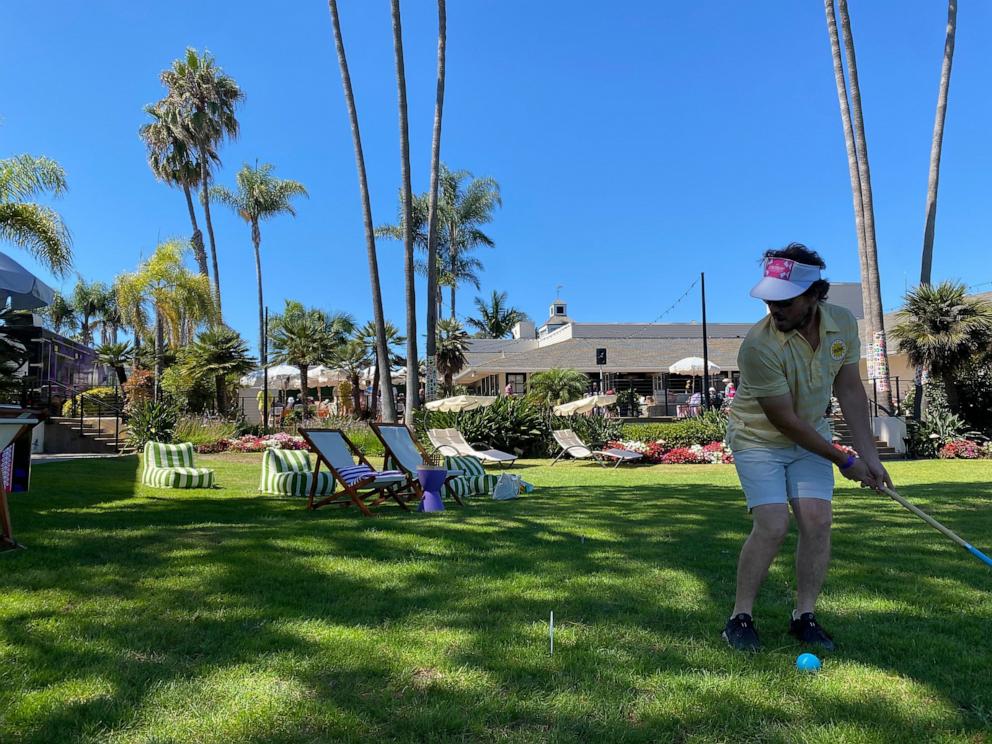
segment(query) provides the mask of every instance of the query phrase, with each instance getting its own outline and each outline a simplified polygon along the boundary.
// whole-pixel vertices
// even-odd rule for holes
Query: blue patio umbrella
[[[25,268],[4,253],[0,252],[0,308],[5,307],[9,299],[11,309],[18,310],[31,310],[50,305],[54,298],[54,290]]]

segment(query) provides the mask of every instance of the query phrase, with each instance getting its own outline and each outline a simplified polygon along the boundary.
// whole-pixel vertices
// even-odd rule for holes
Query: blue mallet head
[[[813,654],[809,653],[803,653],[796,659],[796,666],[799,671],[816,672],[820,670],[821,666],[821,662],[819,658]]]

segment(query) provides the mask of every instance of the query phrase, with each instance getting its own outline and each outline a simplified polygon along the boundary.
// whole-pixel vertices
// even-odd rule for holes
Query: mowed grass
[[[439,514],[406,513],[391,505],[371,520],[350,509],[306,513],[300,500],[257,496],[260,456],[220,455],[199,458],[217,471],[218,490],[181,492],[137,486],[138,458],[51,464],[35,467],[31,493],[10,498],[16,535],[30,550],[0,555],[0,742],[636,741],[967,741],[988,742],[992,728],[992,571],[885,497],[846,487],[837,490],[833,564],[819,612],[841,646],[814,677],[793,669],[799,649],[785,632],[792,604],[794,535],[771,570],[755,614],[767,650],[754,657],[732,653],[717,635],[732,607],[736,556],[749,525],[732,466],[647,466],[610,471],[588,463],[525,462],[517,470],[538,486],[534,493],[510,502],[480,501]],[[900,491],[978,546],[992,553],[992,462],[899,462],[890,467]],[[555,611],[555,655],[549,655],[548,618]]]

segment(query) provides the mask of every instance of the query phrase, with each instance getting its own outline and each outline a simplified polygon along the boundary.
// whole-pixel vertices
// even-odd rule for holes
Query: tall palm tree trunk
[[[362,204],[373,304],[373,312],[376,329],[376,344],[379,368],[384,378],[389,378],[389,358],[385,332],[385,323],[383,310],[375,241],[368,185],[359,125],[347,60],[340,28],[338,9],[336,0],[328,0],[337,54],[352,133]],[[391,384],[384,388],[382,399],[382,417],[386,422],[393,423],[397,419]]]
[[[874,360],[874,377],[878,382],[878,390],[882,398],[881,405],[889,411],[893,409],[890,383],[886,341],[878,266],[871,180],[854,43],[846,0],[838,0],[842,37],[848,65],[852,121],[859,171],[863,208],[867,275],[861,278],[867,281],[873,333],[869,348],[871,356]]]
[[[198,267],[201,275],[209,277],[207,260],[202,233],[198,226],[191,192],[188,184],[183,183],[183,189],[187,204],[193,230],[191,240],[191,244]]]
[[[211,260],[213,272],[213,281],[218,323],[222,321],[222,315],[221,294],[217,253],[209,202],[208,178],[209,174],[203,151],[201,149],[200,156],[201,180],[201,197],[210,245]]]
[[[378,396],[381,386],[381,381],[380,368],[377,363],[374,368],[371,401],[371,405],[373,408],[373,413],[378,400]],[[391,384],[391,377],[390,379],[390,386]]]
[[[404,266],[407,324],[407,369],[405,419],[407,423],[412,423],[413,415],[418,403],[419,383],[419,372],[417,346],[417,336],[413,233],[412,216],[412,192],[410,168],[409,128],[401,18],[399,0],[391,0],[392,20],[397,81],[401,158],[401,168],[404,238]]]
[[[852,124],[841,49],[837,27],[833,0],[825,0],[826,17],[831,46],[836,87],[843,127],[848,161],[858,245],[858,254],[860,266],[860,276],[865,278],[868,274],[863,203],[858,161]],[[862,290],[862,301],[868,339],[872,338],[870,294]]]
[[[263,367],[267,364],[267,350],[265,341],[264,320],[264,305],[263,296],[262,273],[260,257],[260,245],[261,239],[258,221],[254,220],[251,225],[252,229],[252,239],[254,252],[257,282],[258,315],[259,329],[259,350],[260,360]]]
[[[155,379],[153,395],[156,401],[160,399],[161,381],[164,370],[164,361],[163,357],[164,345],[164,325],[160,308],[156,307],[155,355]]]
[[[437,233],[438,227],[437,208],[439,185],[440,147],[446,68],[446,0],[438,0],[438,16],[439,20],[436,97],[433,129],[428,222],[427,289],[428,302],[425,380],[425,397],[427,401],[434,400],[437,395],[437,367],[436,363],[437,343],[437,321],[440,314],[440,300],[435,304],[434,297],[439,295],[437,264]]]
[[[920,284],[929,285],[931,281],[939,175],[943,134],[955,42],[956,24],[956,0],[949,0],[944,53],[941,71],[931,150],[926,205],[926,216],[923,245]],[[923,392],[923,369],[917,369],[915,377],[914,416],[917,420],[921,419]]]
[[[920,284],[930,284],[931,276],[939,175],[943,134],[955,42],[956,22],[956,0],[949,0],[945,42],[931,150],[926,205],[926,218],[924,235]]]

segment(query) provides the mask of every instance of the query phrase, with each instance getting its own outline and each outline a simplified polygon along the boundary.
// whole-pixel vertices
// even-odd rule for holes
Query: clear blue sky
[[[483,294],[497,288],[540,323],[559,283],[577,321],[653,321],[705,269],[713,321],[747,321],[761,316],[763,307],[747,296],[760,251],[798,239],[822,252],[834,281],[858,280],[858,267],[849,180],[822,4],[781,0],[758,3],[616,3],[607,12],[591,2],[449,2],[447,84],[442,157],[451,166],[498,179],[505,202],[490,230],[498,248],[484,251]],[[284,216],[262,226],[266,301],[276,309],[286,297],[371,318],[362,221],[353,153],[326,3],[196,2],[181,0],[155,5],[110,0],[98,3],[4,3],[0,8],[0,158],[20,153],[46,154],[65,165],[71,190],[57,205],[74,233],[77,269],[88,279],[110,280],[149,254],[158,239],[189,234],[183,195],[153,180],[138,135],[143,105],[163,96],[157,75],[188,46],[208,49],[247,93],[238,141],[224,146],[218,182],[230,185],[242,162],[272,162],[279,176],[301,180],[311,192],[295,219]],[[945,4],[912,0],[900,4],[856,2],[852,8],[873,173],[884,303],[890,309],[918,275],[929,152],[946,17]],[[961,9],[945,139],[935,255],[935,277],[992,283],[989,248],[992,231],[991,43],[989,7],[972,2]],[[400,174],[396,96],[388,1],[340,0],[343,28],[359,109],[376,224],[396,220]],[[403,3],[414,184],[417,192],[427,188],[435,79],[436,11],[433,1]],[[220,206],[215,216],[226,320],[255,343],[255,280],[248,228]],[[400,244],[379,243],[387,317],[404,325]],[[698,302],[680,304],[665,321],[698,319]],[[474,288],[461,289],[458,309],[469,311]]]

